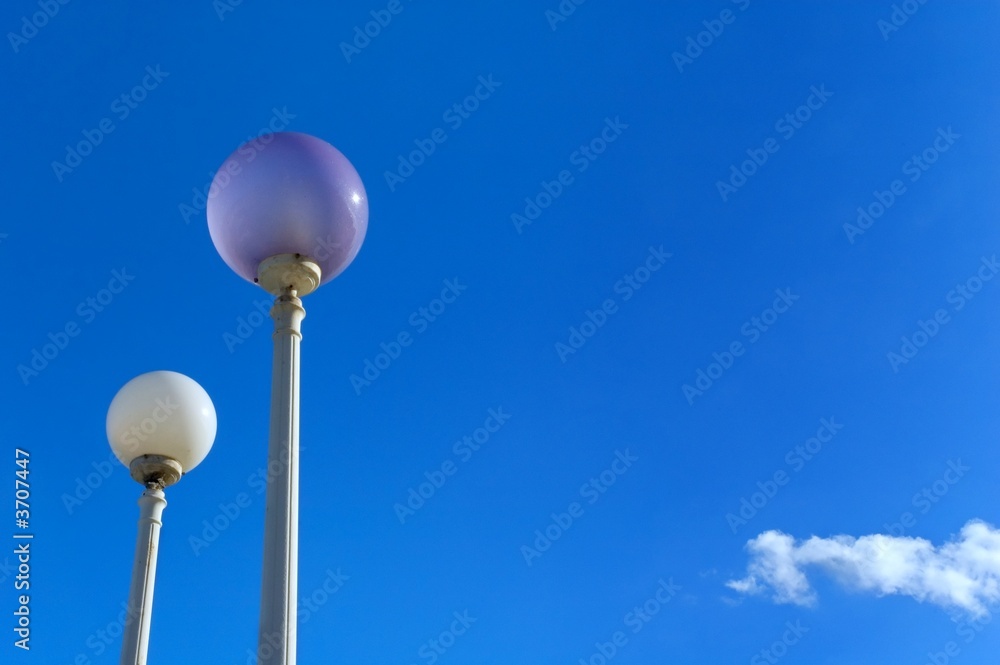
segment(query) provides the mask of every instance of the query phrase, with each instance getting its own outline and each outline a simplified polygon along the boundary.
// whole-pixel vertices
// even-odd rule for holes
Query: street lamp
[[[122,387],[111,402],[106,419],[107,437],[115,455],[130,471],[132,478],[146,487],[139,500],[140,510],[137,541],[120,665],[142,665],[146,663],[161,517],[166,504],[163,488],[173,484],[205,458],[213,444],[217,428],[216,412],[209,396],[199,384],[185,375],[170,371],[154,371],[137,376]]]
[[[216,172],[207,206],[207,220],[212,241],[223,260],[242,278],[257,284],[276,297],[270,313],[275,323],[268,464],[268,469],[279,469],[266,491],[262,588],[257,658],[260,665],[294,665],[296,657],[299,440],[299,380],[301,321],[306,315],[300,299],[342,272],[357,255],[368,226],[368,200],[359,174],[339,150],[322,140],[302,133],[282,132],[262,136],[237,148]]]

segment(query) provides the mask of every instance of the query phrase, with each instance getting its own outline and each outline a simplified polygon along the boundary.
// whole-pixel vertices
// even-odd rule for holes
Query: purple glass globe
[[[279,254],[300,254],[313,260],[321,269],[321,284],[333,279],[345,269],[357,255],[367,230],[368,200],[360,176],[344,155],[327,142],[310,135],[294,132],[279,132],[262,136],[243,144],[226,159],[213,179],[207,204],[207,220],[212,241],[226,264],[247,281],[256,282],[258,267],[263,260]]]

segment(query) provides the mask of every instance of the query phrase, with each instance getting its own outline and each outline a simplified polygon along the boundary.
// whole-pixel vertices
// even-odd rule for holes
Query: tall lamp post
[[[124,385],[112,400],[106,422],[108,440],[116,456],[130,471],[132,478],[146,487],[139,500],[140,510],[137,542],[122,645],[120,665],[146,665],[161,519],[166,504],[163,489],[177,482],[181,476],[197,466],[207,455],[214,441],[217,428],[216,412],[209,396],[199,384],[185,375],[169,371],[154,371],[136,377]]]
[[[299,382],[301,322],[305,315],[301,298],[340,274],[357,255],[368,226],[368,201],[361,179],[352,165],[337,149],[315,136],[283,131],[241,146],[226,159],[214,178],[207,207],[208,226],[213,243],[223,260],[241,277],[258,285],[276,297],[270,314],[274,321],[273,354],[268,469],[279,469],[266,490],[262,589],[257,658],[260,665],[294,665],[296,659],[299,441]]]

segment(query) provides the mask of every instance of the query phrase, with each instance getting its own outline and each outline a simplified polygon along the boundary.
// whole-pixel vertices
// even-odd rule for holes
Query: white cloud
[[[774,602],[807,606],[815,603],[817,598],[804,571],[808,568],[822,570],[849,589],[883,596],[893,594],[905,595],[953,610],[961,610],[973,616],[982,616],[988,612],[987,605],[1000,602],[1000,530],[982,521],[972,520],[963,527],[958,538],[936,547],[926,539],[875,534],[858,538],[842,535],[825,538],[813,537],[797,543],[793,537],[777,531],[768,531],[747,542],[746,548],[750,555],[746,577],[725,583],[727,587],[742,594],[769,594]]]

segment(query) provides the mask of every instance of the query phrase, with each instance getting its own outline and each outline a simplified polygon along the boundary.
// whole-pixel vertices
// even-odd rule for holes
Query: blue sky
[[[992,2],[871,2],[499,3],[457,8],[419,2],[336,3],[188,2],[148,7],[14,0],[2,13],[7,212],[0,233],[9,315],[3,330],[7,505],[14,503],[15,448],[30,453],[30,652],[13,646],[15,516],[8,513],[2,567],[3,661],[76,665],[118,662],[118,618],[128,590],[140,489],[111,455],[103,429],[110,399],[129,378],[157,368],[185,372],[206,388],[218,411],[218,438],[206,461],[167,492],[151,641],[151,662],[253,663],[259,597],[271,342],[265,294],[232,273],[211,246],[203,200],[215,170],[240,143],[274,130],[306,132],[332,143],[352,161],[366,185],[371,210],[367,239],[351,267],[304,301],[299,663],[497,663],[994,663],[1000,637],[991,620],[1000,575],[997,314],[1000,310],[997,41],[1000,9]]]

